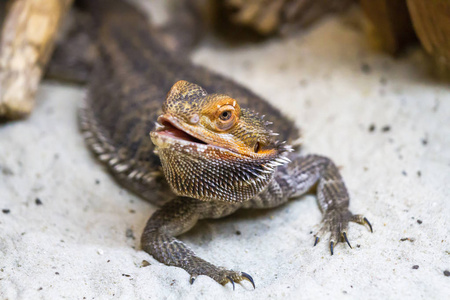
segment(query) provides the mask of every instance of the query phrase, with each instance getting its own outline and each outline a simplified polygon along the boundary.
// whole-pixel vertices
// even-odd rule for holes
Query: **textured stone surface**
[[[351,224],[349,234],[354,250],[340,243],[331,257],[323,239],[314,249],[312,233],[321,219],[314,195],[303,197],[277,209],[253,212],[243,211],[231,217],[213,221],[202,221],[191,231],[181,237],[202,257],[220,265],[248,272],[255,279],[256,291],[246,281],[233,292],[230,285],[224,287],[201,275],[191,287],[188,274],[181,269],[164,266],[139,249],[139,237],[147,219],[156,208],[121,189],[92,157],[86,148],[77,127],[76,110],[84,93],[82,89],[47,83],[39,90],[36,109],[28,120],[0,125],[0,275],[0,299],[68,298],[73,299],[112,298],[181,299],[230,297],[240,299],[292,298],[375,299],[444,299],[450,292],[450,282],[443,272],[450,269],[450,125],[450,89],[447,84],[437,82],[426,73],[428,65],[421,50],[415,48],[405,56],[396,60],[369,50],[364,35],[357,25],[358,14],[350,20],[331,18],[301,36],[283,40],[271,40],[261,44],[230,48],[208,39],[194,54],[195,61],[236,79],[276,104],[303,129],[304,152],[324,154],[330,157],[340,166],[350,192],[352,211],[367,215],[374,227],[374,233],[359,225]],[[143,259],[151,264],[143,268]]]

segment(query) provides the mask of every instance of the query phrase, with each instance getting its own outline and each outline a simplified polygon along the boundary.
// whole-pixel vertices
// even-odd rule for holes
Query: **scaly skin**
[[[281,115],[279,111],[247,89],[228,79],[192,64],[186,59],[162,46],[155,30],[148,27],[147,20],[132,7],[122,2],[105,2],[96,0],[92,2],[98,28],[98,48],[100,55],[93,72],[85,105],[80,114],[80,123],[88,144],[97,157],[104,163],[119,182],[151,202],[162,206],[148,221],[141,239],[142,248],[160,262],[185,269],[191,276],[192,283],[198,275],[207,275],[222,284],[253,280],[248,274],[218,267],[200,258],[176,237],[192,228],[199,219],[224,217],[241,208],[265,208],[278,206],[309,191],[311,187],[317,186],[317,196],[323,213],[322,228],[315,239],[331,231],[330,246],[332,254],[336,243],[347,239],[347,228],[350,221],[362,224],[369,222],[362,216],[353,214],[348,210],[349,198],[346,188],[337,168],[330,159],[316,155],[300,156],[283,142],[298,139],[298,132],[292,121]],[[256,112],[266,115],[274,124],[264,120]]]

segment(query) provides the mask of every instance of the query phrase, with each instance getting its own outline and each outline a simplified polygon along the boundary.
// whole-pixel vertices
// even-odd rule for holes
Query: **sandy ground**
[[[256,291],[247,282],[236,286],[234,293],[230,285],[223,287],[204,275],[190,286],[188,273],[181,269],[162,265],[140,249],[139,237],[147,219],[156,208],[118,186],[89,153],[78,130],[76,119],[77,108],[84,93],[83,89],[46,82],[39,91],[36,110],[29,119],[0,125],[0,274],[0,299],[196,299],[268,299],[443,299],[450,295],[450,278],[443,274],[450,266],[450,89],[448,84],[439,83],[428,75],[426,58],[420,49],[413,50],[397,60],[371,50],[361,29],[346,18],[334,17],[324,21],[302,36],[230,48],[208,39],[194,54],[194,61],[235,79],[267,98],[303,129],[304,152],[319,153],[330,157],[340,166],[351,195],[351,211],[367,215],[374,227],[373,235],[363,226],[351,224],[349,235],[353,248],[338,244],[334,256],[330,256],[327,244],[323,241],[313,249],[313,234],[321,216],[314,196],[305,196],[277,209],[253,212],[243,211],[225,219],[200,221],[195,229],[181,236],[200,256],[214,263],[250,273],[256,279]]]

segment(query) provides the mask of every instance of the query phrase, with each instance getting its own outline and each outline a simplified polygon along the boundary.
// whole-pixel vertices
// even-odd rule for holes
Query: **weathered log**
[[[407,2],[415,30],[425,50],[433,57],[437,73],[450,80],[450,1],[446,0],[408,0]]]
[[[62,20],[74,0],[16,0],[10,2],[10,8],[4,20],[0,43],[0,117],[10,119],[20,118],[29,114],[34,106],[34,98],[45,67],[51,55],[55,39]]]
[[[349,7],[356,0],[250,0],[225,0],[226,4],[233,9],[232,19],[235,23],[247,26],[252,28],[261,34],[266,35],[276,33],[286,34],[304,28],[328,13],[342,11]]]
[[[406,0],[360,0],[361,5],[365,14],[372,24],[372,28],[376,33],[377,39],[380,43],[382,49],[392,54],[395,54],[408,44],[416,39],[414,31],[408,10]]]

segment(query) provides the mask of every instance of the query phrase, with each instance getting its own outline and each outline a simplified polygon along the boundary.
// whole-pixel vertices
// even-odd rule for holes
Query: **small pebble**
[[[450,277],[450,271],[446,270],[442,273],[447,277]]]
[[[418,219],[417,222],[418,224],[422,224],[422,220]]]
[[[42,205],[43,204],[41,200],[38,198],[35,199],[35,204],[38,205]]]
[[[131,228],[128,228],[126,231],[126,237],[129,238],[133,239],[134,241],[135,237],[133,231]]]
[[[391,128],[389,125],[385,125],[387,126],[384,126],[381,128],[382,132],[388,132],[392,129]]]
[[[367,74],[371,72],[371,68],[369,64],[365,63],[364,62],[361,66],[361,69],[363,73]]]
[[[374,124],[371,124],[368,129],[370,133],[371,132],[374,132],[376,127],[375,126]]]
[[[142,263],[142,267],[146,267],[151,265],[147,260],[143,260]]]
[[[414,269],[419,269],[419,265],[415,265],[411,268]]]
[[[413,238],[401,238],[400,241],[402,241],[403,242],[404,241],[408,241],[413,242],[416,240]]]
[[[3,175],[8,176],[14,175],[14,172],[10,169],[9,168],[4,166],[2,168],[0,165],[0,170],[1,170]]]
[[[241,233],[238,229],[236,232],[236,235],[241,235]]]
[[[2,212],[5,214],[9,214],[10,213],[10,209],[2,209]]]

